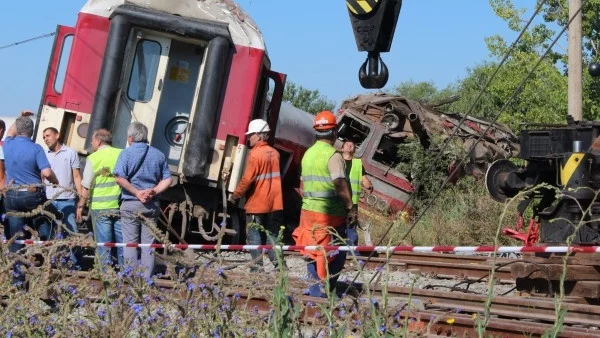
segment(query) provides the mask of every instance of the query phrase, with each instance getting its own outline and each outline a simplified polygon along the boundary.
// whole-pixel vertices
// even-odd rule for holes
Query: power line
[[[558,41],[560,38],[568,28],[571,23],[581,11],[587,0],[583,0],[582,4],[576,12],[572,15],[567,23],[548,47],[544,53],[538,60],[532,69],[527,74],[498,112],[494,117],[488,126],[480,135],[467,152],[466,156],[462,158],[456,168],[458,168],[469,158],[470,154],[493,126],[493,125],[507,108],[512,101],[516,98],[530,78]],[[431,207],[436,198],[447,184],[452,176],[453,172],[447,177],[433,196],[424,209],[419,215],[413,224],[408,230],[401,240],[405,239],[420,220],[425,212]]]
[[[475,142],[467,152],[466,156],[461,159],[456,168],[459,168],[469,157],[469,155],[493,126],[493,125],[507,108],[510,102],[517,96],[541,63],[550,52],[567,29],[571,23],[582,10],[587,0],[583,0],[578,10],[571,16],[566,24],[546,50],[540,57],[534,66],[526,75],[504,104],[488,126],[480,135]],[[428,203],[408,230],[404,235],[401,241],[405,239],[419,222],[424,214],[433,204],[436,198],[445,187],[454,173],[453,171],[444,181]],[[364,264],[360,267],[359,271],[353,280],[348,286],[345,292],[346,293],[350,287],[356,280],[366,264],[373,254],[372,251]],[[377,245],[379,245],[385,236],[390,231],[393,226],[393,223],[388,229]],[[379,265],[382,266],[388,263],[391,255],[387,255],[386,260]],[[379,271],[377,271],[370,280],[371,284],[379,273]],[[538,11],[545,2],[546,1],[542,1],[539,6]],[[520,38],[522,34],[518,36]],[[537,15],[537,10],[535,16]]]
[[[39,39],[40,39],[53,36],[57,33],[56,32],[53,32],[49,33],[38,36],[24,40],[12,43],[2,46],[0,46],[0,50],[8,48],[13,47],[29,42]]]
[[[434,166],[441,157],[444,150],[450,143],[451,138],[455,136],[458,131],[460,126],[466,121],[467,117],[472,111],[485,92],[488,87],[512,52],[534,19],[541,10],[546,1],[545,0],[540,2],[535,11],[516,39],[512,44],[510,48],[496,68],[495,71],[485,85],[479,92],[477,96],[467,112],[462,118],[454,131],[446,140],[432,164],[426,172],[425,176],[429,175],[433,169]],[[345,292],[346,293],[351,286],[357,279],[368,261],[372,258],[374,252],[371,252],[364,264],[360,266],[360,269],[348,286]],[[418,193],[419,188],[423,185],[419,183],[403,206],[400,212],[401,213],[405,210],[409,203]],[[378,241],[377,245],[380,245],[383,240],[391,230],[394,224],[392,223]],[[468,154],[473,149],[492,126],[492,122],[469,151]],[[419,221],[421,217],[419,217],[412,225],[402,239],[405,239]],[[375,273],[370,282],[372,282],[378,273]],[[380,265],[387,264],[388,259]],[[429,207],[431,205],[426,205],[425,212]],[[502,112],[502,110],[494,120],[495,121]],[[442,189],[446,185],[442,184]],[[527,79],[531,74],[530,74],[525,78]],[[559,36],[565,31],[563,30]],[[541,58],[543,59],[547,53]],[[444,183],[447,183],[447,179]]]

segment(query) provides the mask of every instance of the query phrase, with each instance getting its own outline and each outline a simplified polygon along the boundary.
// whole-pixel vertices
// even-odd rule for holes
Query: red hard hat
[[[331,111],[323,111],[318,113],[315,117],[314,122],[314,129],[322,131],[334,129],[336,126],[336,119],[334,115]]]

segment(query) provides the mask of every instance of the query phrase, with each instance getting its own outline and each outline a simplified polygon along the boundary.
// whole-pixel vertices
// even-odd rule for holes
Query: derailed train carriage
[[[148,127],[150,144],[165,153],[174,181],[172,187],[161,196],[166,219],[177,218],[182,226],[175,230],[182,236],[191,233],[214,233],[214,224],[224,224],[236,231],[230,240],[238,243],[243,235],[244,214],[241,207],[231,208],[224,214],[224,196],[234,190],[241,177],[247,151],[245,130],[252,119],[263,118],[271,125],[271,141],[281,154],[281,169],[287,202],[297,201],[298,169],[302,153],[313,140],[312,119],[308,113],[290,107],[280,113],[285,75],[272,71],[262,34],[250,17],[234,1],[224,0],[88,0],[80,12],[75,27],[58,26],[36,123],[36,141],[42,143],[42,131],[47,127],[57,127],[63,137],[63,142],[85,156],[89,153],[92,132],[99,127],[112,130],[114,147],[126,148],[126,130],[131,121],[140,121]]]

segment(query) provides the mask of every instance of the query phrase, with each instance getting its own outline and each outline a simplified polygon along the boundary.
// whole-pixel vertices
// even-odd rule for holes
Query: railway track
[[[374,300],[380,304],[384,303],[383,299],[385,295],[388,304],[387,315],[395,318],[400,323],[410,323],[410,331],[447,336],[477,336],[476,325],[477,317],[484,313],[487,296],[429,290],[393,287],[372,286]],[[489,308],[490,319],[486,328],[486,335],[499,335],[503,337],[521,337],[525,335],[539,335],[551,329],[556,317],[554,302],[550,299],[545,300],[516,297],[494,297]],[[256,290],[247,286],[249,274],[237,273],[227,273],[220,275],[212,270],[190,280],[196,283],[220,283],[227,291],[229,295],[238,294],[237,304],[242,311],[258,310],[261,315],[267,315],[272,310],[271,303],[272,295],[269,291],[274,286],[275,274],[270,278],[264,275],[256,279]],[[565,304],[566,311],[563,330],[558,337],[600,337],[600,331],[597,327],[600,322],[600,307],[584,304]],[[289,278],[289,293],[294,298],[295,306],[301,306],[299,318],[313,329],[326,329],[327,323],[321,314],[323,308],[329,306],[329,300],[302,295],[307,282],[298,278]],[[156,279],[156,285],[175,297],[190,297],[185,288],[170,280]],[[84,272],[70,274],[67,281],[75,285],[82,283],[90,284],[100,292],[103,283]],[[345,297],[336,302],[333,310],[339,317],[342,304],[347,308],[354,304],[367,302],[365,293],[356,293],[354,297]],[[363,286],[359,284],[353,286],[354,292],[363,290]],[[102,297],[90,296],[91,301],[101,301]],[[347,285],[341,284],[337,287],[342,288]]]
[[[385,298],[390,306],[387,316],[396,318],[400,324],[410,320],[411,330],[430,334],[458,336],[476,336],[477,317],[487,311],[485,306],[488,296],[466,293],[380,285],[376,284],[368,285],[374,300],[383,305]],[[490,316],[485,335],[500,335],[504,337],[519,337],[525,335],[539,335],[551,329],[556,317],[556,305],[551,297],[507,297],[497,296],[492,298],[488,311]],[[419,271],[441,278],[487,279],[491,266],[491,258],[484,256],[458,255],[428,253],[396,253],[389,259],[390,270]],[[214,262],[207,273],[190,279],[195,283],[220,283],[227,286],[227,292],[240,296],[237,302],[241,310],[259,309],[262,315],[268,315],[271,309],[272,291],[276,278],[275,274],[254,275],[236,272],[216,273]],[[600,306],[564,302],[563,307],[566,311],[561,337],[600,337]],[[327,324],[319,314],[324,306],[329,306],[328,300],[303,295],[308,281],[289,277],[289,293],[294,297],[296,306],[300,306],[302,322],[314,328],[327,329]],[[556,265],[560,262],[558,257],[525,259],[496,259],[497,281],[515,282],[511,277],[511,265],[531,262]],[[348,296],[336,303],[335,312],[342,303],[349,304],[364,302],[366,285],[356,284],[351,286]],[[77,272],[67,276],[68,283],[75,285],[86,283],[101,291],[103,283],[84,272]],[[170,280],[156,279],[156,285],[181,298],[188,296],[184,288]],[[225,257],[224,264],[238,264],[247,261],[243,256]],[[367,265],[367,270],[381,265],[386,258],[374,257]],[[589,260],[588,256],[571,258],[572,264],[582,264]],[[102,302],[103,298],[92,294],[87,296],[93,302]],[[254,287],[248,287],[248,280],[255,280]],[[340,283],[338,289],[345,289],[347,285]],[[364,262],[367,257],[357,257]],[[299,256],[292,253],[287,256]]]
[[[384,255],[372,257],[369,260],[367,256],[348,256],[347,260],[352,261],[355,259],[367,269],[376,269],[382,267],[387,264],[391,271],[403,271],[416,272],[429,275],[433,277],[445,279],[455,279],[471,281],[487,281],[491,271],[491,261],[490,257],[485,256],[432,253],[400,252],[392,254],[388,260]],[[496,281],[503,283],[514,283],[515,281],[511,274],[510,264],[517,261],[517,259],[496,258],[496,264],[495,277]],[[299,254],[294,252],[289,252],[285,255],[293,257],[299,256]]]
[[[489,257],[468,255],[463,255],[415,253],[394,253],[389,260],[385,258],[376,257],[372,258],[367,261],[367,257],[362,256],[358,256],[357,259],[366,263],[366,268],[376,268],[381,266],[387,262],[392,271],[418,271],[423,274],[428,274],[433,277],[455,279],[487,281],[491,271],[491,262]],[[511,275],[511,270],[507,265],[511,264],[514,260],[504,259],[497,259],[496,263],[495,278],[498,281],[504,283],[513,283],[514,279]]]

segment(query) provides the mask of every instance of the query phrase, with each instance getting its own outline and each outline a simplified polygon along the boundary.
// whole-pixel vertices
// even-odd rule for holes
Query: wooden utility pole
[[[569,0],[569,19],[578,11],[577,15],[568,27],[568,113],[577,121],[582,120],[582,34],[582,10],[580,11],[582,0]]]

